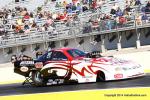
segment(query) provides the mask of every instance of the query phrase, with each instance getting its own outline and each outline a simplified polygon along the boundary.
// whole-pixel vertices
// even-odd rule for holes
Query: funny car
[[[80,50],[72,48],[61,48],[59,49],[55,49],[48,51],[37,59],[32,59],[29,57],[24,57],[27,59],[15,59],[13,63],[14,63],[14,72],[24,76],[27,77],[31,76],[32,83],[36,86],[43,86],[49,84],[58,84],[70,82],[82,83],[91,82],[97,82],[113,80],[118,80],[132,78],[142,76],[144,75],[144,72],[142,66],[132,61],[120,59],[112,57],[106,57],[102,56],[98,53],[94,52],[95,53],[86,53]]]

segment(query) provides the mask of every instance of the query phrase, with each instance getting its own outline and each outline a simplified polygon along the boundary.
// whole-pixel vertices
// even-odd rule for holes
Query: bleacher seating
[[[24,2],[16,3],[10,2],[12,3],[7,4],[7,7],[9,7],[12,9],[17,6],[21,6],[31,9],[26,11],[28,11],[28,13],[32,12],[34,21],[38,27],[30,28],[30,31],[27,33],[25,33],[25,30],[21,30],[24,32],[16,33],[12,28],[12,24],[16,24],[19,19],[23,19],[23,26],[22,24],[21,26],[22,28],[25,23],[30,23],[30,19],[25,19],[24,18],[24,16],[19,15],[19,13],[15,12],[17,16],[10,18],[12,19],[8,19],[6,24],[4,25],[7,32],[5,34],[1,35],[0,46],[0,47],[13,44],[14,46],[17,42],[19,44],[28,43],[29,40],[33,42],[44,41],[45,41],[45,39],[59,38],[61,37],[65,38],[69,35],[75,35],[73,36],[81,35],[93,32],[97,32],[101,31],[101,33],[109,32],[111,31],[115,31],[119,29],[122,30],[126,28],[127,29],[144,26],[145,25],[149,25],[150,20],[150,14],[147,14],[148,20],[144,23],[139,24],[139,25],[135,23],[135,19],[139,20],[137,19],[139,18],[135,18],[137,13],[136,11],[139,6],[131,6],[132,10],[128,19],[126,17],[128,16],[122,16],[122,18],[115,15],[111,15],[110,12],[114,4],[116,4],[120,7],[122,11],[125,9],[126,5],[125,0],[116,0],[110,1],[112,0],[106,0],[106,1],[99,10],[93,9],[96,11],[94,11],[88,7],[89,9],[83,12],[78,13],[77,9],[71,13],[67,13],[65,17],[68,19],[62,20],[53,18],[53,24],[47,26],[48,16],[45,16],[44,13],[45,12],[49,14],[53,14],[64,13],[65,10],[66,12],[66,7],[55,7],[56,3],[57,2],[48,2],[46,5],[42,0],[38,0],[38,2],[34,2],[29,0]],[[141,17],[144,14],[141,12],[141,8],[146,5],[146,4],[145,0],[141,0],[142,5],[141,5],[138,13]],[[41,7],[41,11],[37,11],[36,7]],[[96,28],[92,25],[95,25],[94,21],[97,21]],[[39,18],[39,14],[43,14],[41,18]],[[28,7],[29,6],[33,5],[32,8]],[[3,22],[4,18],[0,20]],[[34,8],[34,12],[33,12],[33,8]],[[124,22],[121,21],[124,20]],[[48,28],[51,27],[51,29]],[[13,13],[12,11],[11,14]]]

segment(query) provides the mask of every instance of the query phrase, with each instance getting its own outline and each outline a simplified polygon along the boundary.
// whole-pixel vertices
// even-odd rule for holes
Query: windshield
[[[73,58],[78,57],[82,57],[87,56],[85,55],[87,54],[82,51],[76,49],[72,49],[67,51]]]

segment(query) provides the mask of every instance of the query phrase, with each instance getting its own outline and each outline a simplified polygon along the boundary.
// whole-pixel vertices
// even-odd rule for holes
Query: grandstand
[[[93,0],[93,2],[90,0],[20,0],[20,2],[17,2],[9,0],[9,2],[4,2],[5,6],[0,5],[0,62],[5,62],[9,61],[10,57],[17,54],[17,55],[24,54],[28,55],[35,56],[35,52],[48,50],[50,48],[70,47],[77,48],[81,49],[87,52],[92,51],[98,51],[105,52],[108,50],[120,50],[123,48],[128,48],[132,47],[138,49],[145,45],[150,45],[150,3],[146,0]]]

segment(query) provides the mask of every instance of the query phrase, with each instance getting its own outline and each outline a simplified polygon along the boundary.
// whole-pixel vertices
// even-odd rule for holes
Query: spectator
[[[47,30],[47,25],[45,23],[41,28],[42,32],[48,31]]]
[[[130,12],[131,12],[132,8],[128,5],[126,5],[125,11]]]
[[[126,3],[129,7],[131,4],[131,0],[126,0]]]
[[[34,18],[33,17],[29,17],[29,20],[28,20],[31,25],[34,21]]]
[[[123,16],[123,13],[121,9],[120,8],[119,6],[116,12],[116,16]]]
[[[67,11],[67,13],[72,13],[72,9],[70,8],[68,8]]]
[[[92,0],[89,0],[89,8],[93,7],[92,6]]]
[[[78,13],[82,12],[82,8],[80,4],[81,3],[77,3],[77,9],[76,7],[77,13]]]
[[[3,19],[3,23],[4,25],[7,24],[8,20],[7,22],[7,19]]]
[[[142,23],[147,23],[148,21],[148,16],[144,13],[142,16]]]
[[[111,30],[112,28],[111,20],[109,19],[107,19],[106,22],[106,26],[107,30]]]
[[[4,12],[0,11],[0,19],[4,18],[3,17],[3,13]]]
[[[37,26],[37,25],[34,20],[32,24],[31,23],[31,28],[36,28]]]
[[[135,6],[135,0],[131,0],[130,5],[131,6]]]
[[[62,2],[60,2],[58,3],[57,1],[55,7],[58,8],[56,7],[61,7],[60,3]]]
[[[5,30],[3,25],[0,25],[0,36],[4,35],[4,32]]]
[[[142,25],[142,19],[141,15],[137,14],[136,17],[136,24],[138,25]]]
[[[59,17],[60,20],[63,20],[67,17],[63,14],[60,14]]]
[[[119,25],[122,27],[125,25],[127,21],[125,17],[124,16],[120,16],[119,19]]]
[[[72,3],[76,5],[76,4],[80,2],[77,0],[72,0]]]
[[[56,14],[55,12],[52,16],[53,19],[55,20],[58,16],[57,12]]]
[[[116,4],[115,3],[111,10],[110,14],[114,14],[112,15],[116,14],[117,8],[118,10],[118,5]]]
[[[16,25],[15,30],[16,33],[23,33],[23,31],[21,25]]]
[[[99,30],[97,31],[101,30],[99,28],[99,24],[97,20],[93,21],[92,22],[92,28],[95,30]]]
[[[29,29],[29,25],[27,23],[24,25],[24,29],[27,30]]]
[[[147,2],[146,6],[148,9],[150,6],[150,1],[148,1],[148,4]]]
[[[65,1],[63,1],[63,5],[62,3],[63,7],[65,7],[67,6],[67,2]]]
[[[141,5],[141,1],[140,0],[136,0],[135,3],[135,7],[137,5]]]
[[[25,20],[29,20],[30,16],[27,12],[26,14],[25,14],[23,19]]]
[[[104,1],[102,0],[98,0],[97,3],[97,7],[100,8],[101,8],[104,3]]]
[[[38,16],[39,19],[43,18],[43,14],[41,13],[39,13]]]
[[[83,4],[88,4],[88,0],[82,0],[82,4],[85,5]]]
[[[76,9],[76,5],[74,3],[72,6],[72,11],[75,11]]]
[[[24,16],[28,13],[26,8],[24,8],[21,12],[21,16]]]
[[[88,10],[87,6],[83,6],[82,10],[83,8],[83,12]]]
[[[97,8],[97,4],[96,0],[92,1],[92,7],[91,8],[95,10]]]
[[[150,13],[150,2],[149,0],[145,7],[145,11],[146,13]]]
[[[12,18],[11,14],[8,14],[7,18],[8,20],[12,20]]]
[[[23,19],[20,17],[21,18],[17,19],[17,24],[19,25],[23,25]]]
[[[52,17],[48,17],[47,20],[47,22],[45,22],[49,25],[52,25],[54,21],[53,21]]]

